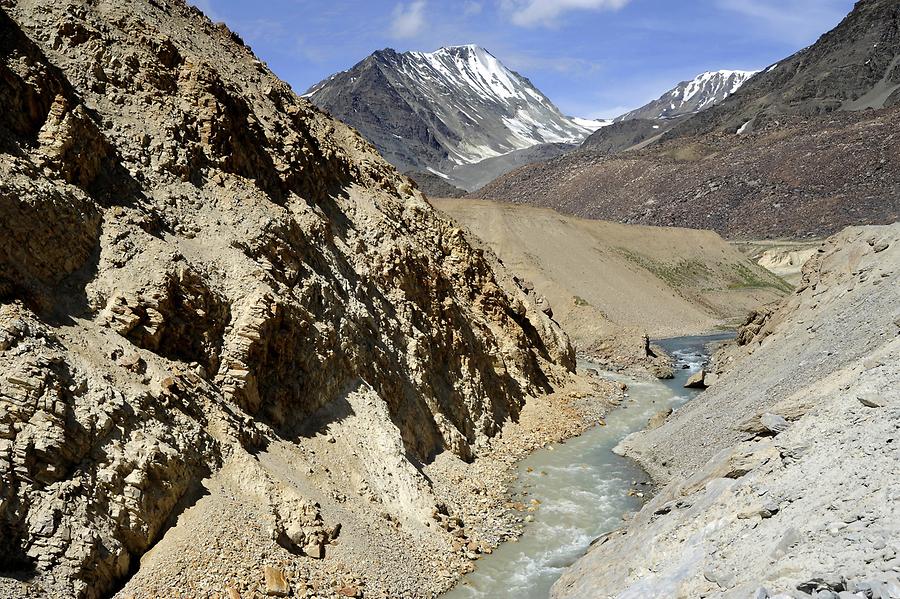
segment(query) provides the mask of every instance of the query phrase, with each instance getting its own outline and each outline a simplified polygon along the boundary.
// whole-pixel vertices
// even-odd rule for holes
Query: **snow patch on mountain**
[[[615,121],[606,119],[588,119],[576,117],[571,117],[571,120],[578,125],[593,132],[610,125]]]
[[[390,49],[377,52],[353,68],[312,87],[308,94],[310,100],[356,127],[378,146],[388,131],[396,135],[397,121],[405,127],[413,118],[420,122],[409,129],[420,137],[412,141],[442,148],[445,156],[437,164],[433,157],[418,165],[417,152],[391,147],[378,147],[387,158],[398,155],[401,169],[420,170],[433,167],[443,171],[539,145],[559,143],[579,143],[605,122],[567,117],[525,77],[509,69],[490,52],[476,45],[442,47],[434,52],[414,52],[398,53]],[[365,123],[355,119],[371,96],[355,98],[351,95],[358,89],[370,92],[372,88],[360,86],[359,77],[377,78],[379,87],[386,88],[395,101],[378,107],[378,117]],[[398,142],[408,141],[408,135]]]
[[[753,76],[760,71],[721,70],[701,73],[692,80],[683,82],[656,100],[640,108],[618,117],[616,121],[639,119],[667,119],[697,113],[721,102],[736,92]]]

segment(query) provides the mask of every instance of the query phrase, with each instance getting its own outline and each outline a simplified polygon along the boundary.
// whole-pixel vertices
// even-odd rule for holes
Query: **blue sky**
[[[508,66],[526,76],[568,115],[596,118],[615,116],[655,98],[679,82],[706,70],[763,68],[815,41],[823,33],[836,25],[853,7],[853,0],[330,0],[191,0],[214,20],[227,22],[275,72],[299,93],[333,73],[348,68],[379,48],[430,51],[444,45],[478,44],[488,49]]]

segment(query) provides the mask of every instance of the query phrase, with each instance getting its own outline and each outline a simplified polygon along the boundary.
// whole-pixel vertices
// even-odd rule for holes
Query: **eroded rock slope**
[[[851,228],[828,240],[805,266],[802,286],[778,310],[753,313],[734,343],[716,357],[721,378],[702,396],[676,412],[664,426],[629,437],[620,448],[640,461],[657,480],[667,483],[628,525],[602,539],[554,586],[554,598],[750,597],[896,597],[900,592],[900,478],[900,427],[900,224],[890,226]]]
[[[262,535],[294,555],[320,559],[340,532],[340,522],[327,521],[297,468],[286,473],[272,454],[320,438],[326,429],[367,439],[332,439],[351,446],[324,494],[333,502],[355,488],[383,513],[379,526],[411,539],[448,534],[431,519],[439,502],[419,467],[444,450],[470,461],[507,420],[516,418],[528,395],[547,393],[575,364],[567,337],[502,273],[351,129],[321,114],[271,73],[236,36],[179,0],[80,1],[4,0],[0,8],[0,419],[0,596],[105,597],[138,568],[138,560],[200,496],[220,513],[228,496],[249,541]],[[197,596],[228,591],[222,571],[208,580],[195,572],[189,585],[154,591],[144,582],[129,587],[129,596]],[[190,548],[198,551],[208,540],[198,526]],[[259,572],[262,555],[244,556]],[[327,473],[335,464],[324,459],[314,465]],[[422,560],[409,568],[424,573],[431,565]]]

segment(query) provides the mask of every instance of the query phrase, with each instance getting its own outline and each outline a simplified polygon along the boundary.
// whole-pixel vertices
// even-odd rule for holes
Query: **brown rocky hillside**
[[[519,168],[478,191],[472,197],[553,207],[575,215],[630,223],[712,229],[729,238],[751,239],[824,237],[851,225],[892,223],[900,219],[900,161],[895,124],[900,116],[900,7],[895,0],[861,0],[841,23],[815,43],[759,73],[723,102],[677,124],[655,143],[647,142],[610,158],[606,153],[629,149],[622,139],[607,140],[603,130],[583,150],[546,162]],[[634,138],[635,144],[648,137],[641,135]]]
[[[433,489],[448,479],[422,474],[437,456],[461,465],[481,455],[506,423],[519,419],[527,397],[546,394],[568,379],[575,357],[566,337],[517,286],[349,128],[325,116],[279,81],[237,37],[180,0],[3,0],[0,4],[0,445],[0,596],[96,598],[109,596],[131,579],[122,597],[259,596],[286,578],[297,592],[314,581],[322,598],[369,583],[372,597],[393,585],[411,596],[428,596],[447,583],[437,572],[460,570],[468,561],[444,550],[463,526],[449,498]],[[384,548],[380,553],[352,541],[364,537]]]
[[[900,220],[900,158],[896,125],[900,108],[858,113],[839,112],[823,117],[786,117],[766,123],[743,135],[721,132],[671,139],[650,147],[609,156],[601,152],[581,150],[550,161],[522,167],[492,182],[470,197],[550,207],[569,214],[626,223],[711,229],[730,239],[800,238],[825,236],[852,224],[883,224]]]

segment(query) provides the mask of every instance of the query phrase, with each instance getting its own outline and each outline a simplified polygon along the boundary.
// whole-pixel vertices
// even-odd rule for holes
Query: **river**
[[[694,396],[698,392],[682,388],[688,377],[699,370],[708,358],[707,344],[731,338],[731,333],[710,336],[677,338],[656,342],[675,358],[675,378],[667,381],[643,380],[611,373],[603,373],[603,377],[628,383],[628,396],[622,406],[610,413],[605,426],[592,428],[577,438],[534,453],[518,465],[518,480],[512,490],[516,499],[528,505],[534,500],[540,501],[534,519],[517,542],[508,542],[477,562],[477,569],[440,599],[548,599],[551,587],[567,567],[584,554],[593,539],[622,525],[622,514],[640,509],[643,499],[636,493],[646,493],[649,481],[646,474],[633,462],[612,453],[612,449],[628,434],[643,429],[651,416],[669,407],[676,409]],[[593,363],[581,360],[578,367],[597,368]]]

